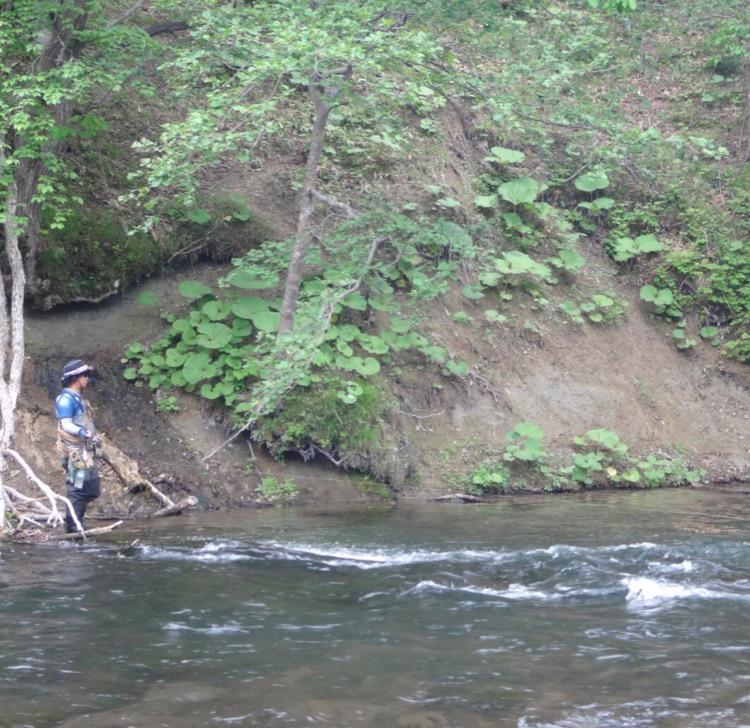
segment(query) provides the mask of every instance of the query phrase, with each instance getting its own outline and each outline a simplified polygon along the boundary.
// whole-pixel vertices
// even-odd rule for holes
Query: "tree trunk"
[[[746,161],[750,160],[750,59],[743,64],[742,73],[742,83],[743,105],[741,114],[740,127],[739,151]]]
[[[303,187],[300,199],[300,208],[294,246],[288,267],[280,319],[279,335],[292,330],[305,257],[311,241],[311,229],[316,203],[315,190],[327,125],[331,107],[320,87],[319,79],[312,77],[309,86],[309,91],[315,110],[315,118],[310,138],[310,146],[307,159]],[[335,96],[336,90],[331,93]]]
[[[25,346],[24,341],[23,308],[25,288],[25,273],[19,246],[17,220],[17,189],[15,183],[11,181],[7,194],[5,209],[4,236],[5,251],[10,267],[12,282],[10,313],[8,309],[4,277],[0,272],[0,472],[6,468],[5,455],[10,446],[14,432],[15,422],[15,408],[20,389]],[[0,531],[4,530],[5,518],[5,493],[0,474]],[[4,149],[0,142],[0,168],[4,165],[5,158]]]
[[[33,295],[38,289],[36,270],[37,257],[41,251],[41,205],[35,201],[39,180],[47,172],[41,159],[24,159],[19,165],[15,175],[18,213],[27,219],[20,237],[26,269],[28,292]],[[43,73],[62,66],[78,56],[83,46],[77,36],[87,25],[89,0],[63,0],[60,11],[54,15],[51,31],[31,69],[32,73]],[[53,111],[56,125],[65,126],[69,121],[73,111],[73,105],[68,99],[53,107]],[[63,151],[65,142],[49,142],[49,152],[57,156]],[[12,138],[11,143],[17,148],[24,145],[23,138]]]

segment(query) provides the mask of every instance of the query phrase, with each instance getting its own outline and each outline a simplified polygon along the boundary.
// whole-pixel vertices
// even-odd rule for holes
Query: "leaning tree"
[[[138,193],[156,210],[158,198],[172,201],[179,196],[187,206],[196,205],[202,170],[228,159],[243,161],[249,166],[258,163],[260,143],[280,139],[293,128],[303,128],[307,140],[296,227],[284,287],[279,330],[280,335],[293,329],[305,256],[314,238],[315,209],[320,206],[351,214],[350,205],[329,195],[320,183],[320,168],[332,116],[339,126],[364,117],[379,130],[376,143],[394,148],[393,129],[403,123],[409,95],[418,100],[420,90],[444,81],[452,54],[410,11],[399,9],[398,4],[379,0],[288,0],[284,2],[223,3],[195,0],[191,3],[173,2],[175,10],[189,15],[190,39],[167,66],[189,110],[184,119],[164,125],[159,140],[140,142],[143,166]]]

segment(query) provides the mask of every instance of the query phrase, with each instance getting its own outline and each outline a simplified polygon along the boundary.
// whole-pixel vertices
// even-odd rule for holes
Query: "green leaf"
[[[580,269],[585,263],[585,258],[576,251],[566,248],[559,249],[558,255],[562,262],[565,270],[572,272]]]
[[[268,303],[263,299],[256,296],[245,296],[239,298],[234,301],[231,307],[231,312],[236,316],[242,319],[251,320],[255,314],[268,310]]]
[[[614,206],[615,200],[611,198],[607,197],[601,197],[594,200],[591,204],[591,209],[598,211],[610,209]]]
[[[267,274],[262,277],[254,273],[240,269],[236,269],[227,275],[226,280],[228,283],[238,288],[253,290],[260,290],[272,288],[278,285],[278,275],[271,273]]]
[[[138,377],[138,373],[136,368],[132,367],[127,367],[123,372],[123,378],[130,381],[136,380]]]
[[[211,216],[206,210],[199,208],[192,208],[186,212],[187,219],[195,223],[200,224],[206,224],[211,221]]]
[[[469,367],[467,363],[463,361],[459,360],[450,360],[445,363],[445,367],[447,371],[455,376],[462,377],[469,373]]]
[[[591,192],[599,189],[603,189],[609,186],[609,181],[605,172],[601,171],[592,171],[579,176],[574,183],[576,188],[585,192]]]
[[[474,197],[474,202],[477,207],[484,208],[493,208],[497,206],[498,200],[497,195],[478,195]]]
[[[533,202],[539,193],[540,189],[540,185],[535,179],[524,177],[503,183],[498,188],[498,194],[504,199],[510,203],[516,205]]]
[[[251,210],[246,207],[242,206],[235,209],[232,213],[232,217],[241,222],[247,222],[251,218],[252,214]]]
[[[490,161],[502,164],[515,164],[523,162],[526,157],[525,153],[520,151],[498,146],[490,148],[491,155],[486,157],[485,156],[485,161]]]
[[[349,343],[341,339],[337,339],[335,343],[337,349],[343,356],[348,357],[352,357],[354,353],[352,348]]]
[[[388,352],[389,348],[385,342],[380,337],[372,335],[368,335],[360,338],[360,344],[365,351],[375,354],[384,354]]]
[[[225,319],[230,313],[230,306],[227,304],[216,300],[212,300],[203,305],[201,310],[206,317],[212,321],[220,321]]]
[[[481,289],[481,288],[474,285],[464,285],[461,290],[462,295],[466,298],[470,300],[478,300],[484,298],[484,294]]]
[[[659,252],[664,250],[664,246],[657,240],[655,236],[651,234],[637,236],[633,241],[635,250],[638,254],[642,253]]]
[[[502,218],[505,223],[511,230],[515,230],[525,235],[533,232],[532,228],[524,223],[521,217],[515,212],[507,212],[502,215]]]
[[[410,323],[403,319],[395,317],[389,317],[390,328],[396,333],[402,334],[409,331],[411,327]]]
[[[348,308],[361,311],[365,311],[367,308],[367,302],[365,298],[361,293],[355,292],[351,293],[341,300],[342,305]]]
[[[206,295],[212,294],[212,290],[204,284],[197,281],[188,280],[180,283],[178,289],[181,296],[193,300],[198,299]]]
[[[424,355],[433,361],[440,363],[446,362],[447,352],[443,347],[432,345],[422,348],[421,350]]]
[[[331,333],[333,338],[338,338],[348,342],[358,339],[363,335],[361,331],[358,327],[351,324],[345,324],[341,326],[331,327]]]
[[[436,204],[442,207],[449,208],[455,208],[460,206],[461,204],[459,201],[451,197],[441,198],[436,200]]]
[[[508,439],[517,439],[520,437],[540,440],[544,434],[543,428],[531,422],[522,422],[517,425],[507,435]]]
[[[591,299],[597,307],[608,308],[614,305],[614,300],[610,297],[606,295],[596,293],[591,296]]]
[[[641,287],[640,292],[640,298],[647,302],[654,302],[659,292],[659,290],[652,285],[648,284]]]
[[[196,342],[202,347],[210,349],[220,349],[227,345],[232,337],[233,333],[231,328],[224,324],[220,323],[209,323],[205,322],[198,325],[197,330],[199,334],[196,338]]]
[[[157,296],[153,292],[149,291],[144,291],[139,294],[136,299],[138,304],[144,306],[150,307],[156,305],[158,302]]]
[[[175,348],[169,348],[165,354],[165,364],[171,368],[175,368],[182,367],[186,359],[186,354]]]
[[[705,326],[701,328],[699,333],[702,338],[711,339],[715,338],[719,334],[719,329],[714,326]]]
[[[550,268],[536,261],[526,254],[520,251],[507,251],[502,254],[502,258],[495,260],[495,265],[498,271],[505,274],[516,275],[530,274],[545,279],[551,274]]]
[[[183,366],[182,373],[185,379],[188,384],[196,384],[201,381],[214,377],[218,373],[217,369],[211,362],[210,355],[205,352],[199,352],[188,355]]]
[[[361,362],[357,362],[357,366],[355,368],[357,372],[364,376],[371,376],[378,373],[380,370],[380,363],[372,357],[365,357]]]
[[[205,398],[210,400],[214,400],[220,397],[223,393],[219,385],[213,385],[206,383],[201,386],[200,392],[201,396]]]
[[[255,327],[261,331],[269,333],[273,333],[277,332],[280,324],[280,314],[272,311],[258,311],[253,315],[252,320]]]
[[[507,316],[498,312],[497,310],[493,309],[487,309],[484,313],[485,318],[489,321],[493,323],[503,323],[507,320]]]
[[[674,296],[673,292],[669,289],[660,289],[657,294],[653,302],[656,306],[661,307],[669,305],[674,302]]]

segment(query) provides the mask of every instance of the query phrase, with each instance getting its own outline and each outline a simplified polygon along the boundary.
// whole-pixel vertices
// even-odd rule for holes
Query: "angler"
[[[55,410],[58,423],[57,447],[66,476],[67,496],[71,503],[76,516],[81,524],[89,503],[100,496],[100,478],[98,464],[102,454],[102,439],[97,435],[91,408],[88,402],[83,396],[83,391],[95,374],[95,369],[80,359],[74,359],[63,366],[61,378],[63,388],[55,402]],[[77,528],[69,510],[65,519],[66,532],[74,532]]]

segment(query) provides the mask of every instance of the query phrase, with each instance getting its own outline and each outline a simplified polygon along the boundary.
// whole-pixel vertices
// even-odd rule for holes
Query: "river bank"
[[[123,380],[122,351],[135,339],[146,344],[159,336],[165,325],[161,313],[186,307],[177,287],[186,278],[212,285],[227,268],[201,264],[187,271],[156,278],[98,306],[80,306],[27,317],[28,360],[19,436],[35,467],[54,484],[59,480],[53,442],[52,399],[57,391],[60,363],[77,356],[95,362],[102,374],[89,391],[101,427],[115,444],[140,463],[146,475],[167,492],[195,494],[204,508],[257,505],[264,502],[256,490],[264,476],[295,484],[298,503],[356,502],[371,499],[425,499],[467,489],[465,475],[492,452],[504,447],[504,434],[522,420],[538,422],[550,444],[550,451],[563,450],[573,437],[593,427],[610,427],[635,451],[679,452],[690,464],[706,469],[705,484],[750,481],[750,391],[747,367],[721,362],[709,348],[685,357],[665,341],[658,323],[648,320],[635,303],[625,321],[607,329],[546,327],[533,337],[509,339],[512,332],[487,332],[485,338],[453,325],[451,345],[486,382],[425,377],[419,368],[401,367],[397,376],[384,382],[399,407],[391,422],[408,477],[377,483],[377,473],[345,473],[320,457],[307,463],[292,455],[279,462],[239,437],[206,462],[203,458],[224,443],[231,431],[221,412],[199,397],[175,393],[175,411],[162,411],[152,391]],[[144,515],[153,506],[146,497],[133,498],[106,472],[111,485],[97,507],[101,515]],[[429,326],[439,336],[442,313],[432,312]]]

